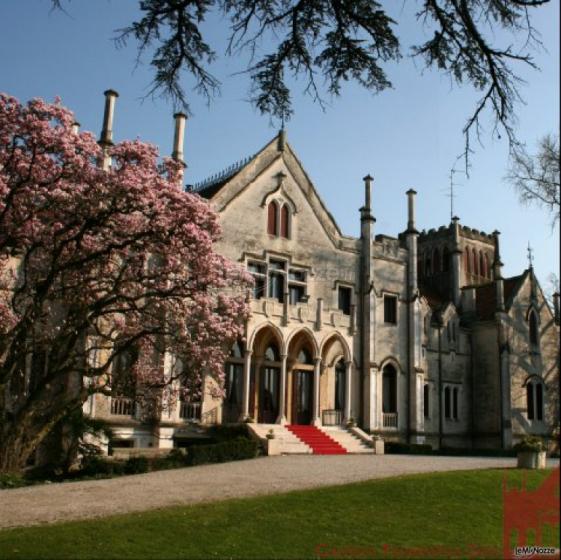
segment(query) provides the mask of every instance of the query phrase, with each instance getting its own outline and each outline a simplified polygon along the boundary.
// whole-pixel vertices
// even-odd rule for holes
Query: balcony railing
[[[201,417],[201,402],[181,402],[180,405],[179,415],[181,419],[192,422],[196,422],[200,421]]]
[[[342,421],[342,411],[333,409],[331,410],[322,410],[322,424],[325,426],[337,426],[341,425]]]
[[[126,416],[134,416],[135,412],[135,401],[133,398],[121,397],[111,397],[111,414],[115,415]]]
[[[383,427],[386,428],[393,428],[397,429],[398,427],[398,413],[384,413],[382,414],[383,418]]]

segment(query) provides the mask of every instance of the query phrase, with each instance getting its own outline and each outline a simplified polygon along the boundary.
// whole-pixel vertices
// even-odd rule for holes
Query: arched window
[[[242,411],[243,389],[243,348],[240,342],[236,341],[231,348],[229,358],[225,365],[225,395],[223,405],[223,422],[237,422]]]
[[[465,258],[465,266],[467,273],[471,273],[472,270],[471,263],[470,249],[468,248],[467,247],[464,254]]]
[[[309,364],[307,365],[313,364],[311,356],[307,349],[303,347],[298,354],[297,358],[297,362],[301,364]]]
[[[289,238],[290,226],[289,221],[290,223],[290,217],[288,205],[284,204],[281,209],[280,222],[280,236],[284,238]]]
[[[426,276],[430,276],[432,272],[431,259],[430,251],[426,253],[425,258],[425,274]]]
[[[487,273],[487,278],[491,279],[492,277],[490,264],[490,260],[488,254],[485,254],[485,269]]]
[[[533,309],[530,313],[528,318],[529,322],[529,336],[530,344],[534,345],[538,345],[538,325],[536,313]]]
[[[267,348],[264,354],[265,361],[273,362],[277,362],[280,361],[279,353],[277,348],[275,344],[270,344]]]
[[[479,267],[480,275],[483,277],[487,276],[486,275],[486,269],[485,265],[484,256],[482,252],[480,252],[479,255],[479,260],[480,264]]]
[[[271,201],[268,206],[268,213],[267,230],[268,234],[273,235],[277,235],[277,211],[278,207],[276,201]]]
[[[236,341],[233,345],[230,351],[230,358],[241,359],[243,359],[243,355],[242,344],[238,341]]]
[[[446,246],[443,250],[442,259],[442,270],[447,273],[450,269],[450,253],[447,247]]]
[[[451,394],[450,387],[445,387],[444,392],[445,416],[446,420],[451,418]]]
[[[392,365],[388,364],[383,368],[383,413],[397,413],[397,373],[395,369]]]
[[[441,264],[440,253],[438,249],[439,248],[435,248],[433,254],[433,270],[435,274],[437,274],[441,272]]]
[[[336,364],[335,371],[335,410],[344,410],[345,396],[345,365],[342,359]]]
[[[429,419],[430,415],[430,403],[429,399],[430,393],[429,385],[425,382],[423,389],[423,403],[424,417]]]
[[[452,418],[456,420],[457,420],[459,416],[458,411],[458,399],[459,389],[457,388],[453,388],[452,395]]]
[[[544,388],[541,379],[536,377],[529,380],[526,385],[527,415],[527,420],[532,420],[543,421],[544,415]]]
[[[479,274],[478,265],[478,260],[477,253],[475,249],[472,249],[472,268],[473,274],[477,275]]]

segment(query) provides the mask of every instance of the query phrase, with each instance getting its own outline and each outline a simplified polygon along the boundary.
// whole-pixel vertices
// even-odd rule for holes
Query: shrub
[[[255,441],[243,437],[239,437],[230,441],[226,441],[212,445],[205,445],[195,446],[189,449],[185,463],[191,466],[209,463],[216,463],[253,458],[257,456],[259,444]]]
[[[115,461],[110,461],[99,455],[91,455],[83,457],[81,468],[79,472],[81,476],[91,477],[104,476],[110,476],[114,474],[122,474],[122,463]]]
[[[0,474],[0,489],[16,488],[29,485],[31,483],[25,479],[22,475],[18,474]]]
[[[226,425],[216,425],[209,428],[208,435],[217,442],[229,441],[238,438],[245,438],[250,439],[249,431],[245,422],[240,424]]]
[[[142,456],[132,457],[125,461],[123,470],[125,474],[139,474],[148,472],[149,468],[149,462],[147,458]]]
[[[433,451],[431,445],[427,444],[410,444],[399,442],[385,442],[384,451],[388,454],[432,454]]]
[[[534,436],[525,436],[520,442],[513,446],[513,449],[517,452],[538,452],[545,451],[545,446],[541,438]]]

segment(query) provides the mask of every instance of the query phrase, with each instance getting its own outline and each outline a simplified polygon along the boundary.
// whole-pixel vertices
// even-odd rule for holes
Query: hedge
[[[259,446],[258,442],[242,437],[211,445],[203,445],[195,446],[189,449],[186,459],[186,464],[191,466],[209,463],[217,463],[254,458],[257,456]]]

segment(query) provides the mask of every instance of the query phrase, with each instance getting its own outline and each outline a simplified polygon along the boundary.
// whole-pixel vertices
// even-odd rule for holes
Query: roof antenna
[[[449,180],[450,178],[449,194],[447,195],[450,199],[450,220],[452,221],[455,215],[454,212],[454,204],[456,193],[455,195],[454,187],[461,186],[461,183],[454,183],[454,173],[466,173],[455,169],[456,162],[462,157],[458,156],[455,161],[450,171]]]

